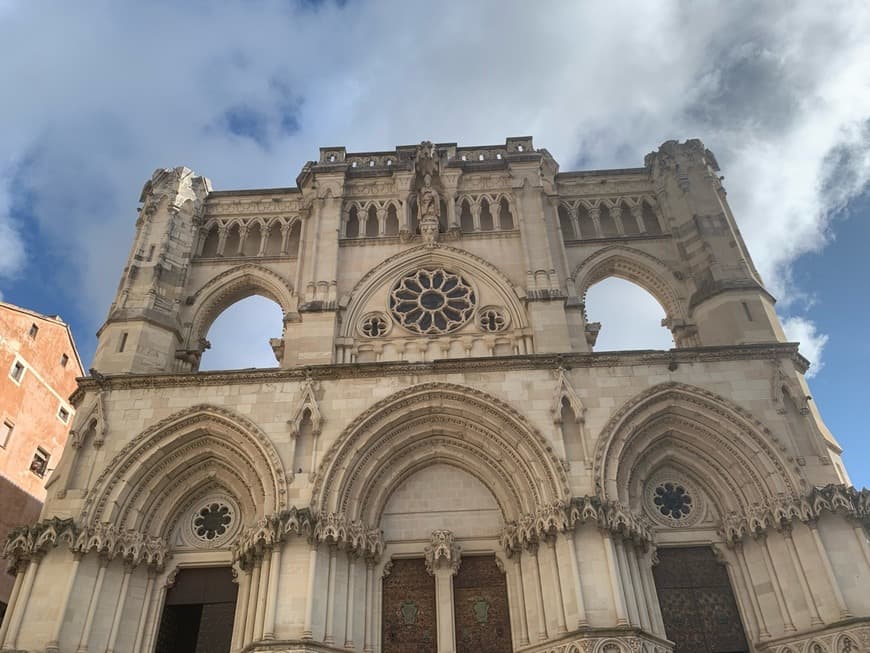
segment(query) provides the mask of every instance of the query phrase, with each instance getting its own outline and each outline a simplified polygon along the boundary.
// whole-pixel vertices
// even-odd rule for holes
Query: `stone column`
[[[99,570],[91,594],[84,625],[80,637],[76,653],[86,653],[88,649],[88,643],[93,625],[105,575],[106,568],[110,562],[106,557],[101,557],[99,561]]]
[[[69,605],[69,601],[73,591],[82,555],[79,551],[73,554],[73,559],[66,586],[62,595],[61,604],[56,619],[52,637],[46,647],[46,653],[59,653],[59,642],[66,613]],[[14,599],[10,599],[10,605],[13,605]]]
[[[268,579],[268,590],[264,621],[264,631],[263,635],[264,639],[275,639],[275,622],[278,593],[278,587],[280,575],[281,555],[281,542],[274,542],[271,554],[270,572]]]
[[[0,647],[3,647],[9,628],[9,623],[14,615],[14,611],[19,608],[18,603],[18,599],[26,570],[26,566],[19,561],[15,568],[15,580],[8,604],[7,611],[0,627]]]
[[[815,599],[810,589],[803,565],[798,551],[794,542],[791,525],[787,524],[783,529],[782,534],[787,546],[794,570],[797,575],[811,618],[811,624],[814,626],[822,625],[823,623],[817,608]]]
[[[370,558],[366,558],[365,603],[364,634],[364,653],[373,653],[373,635],[372,630],[374,603],[374,578],[373,574],[374,564],[374,560]]]
[[[735,550],[738,558],[738,562],[744,581],[759,627],[759,639],[770,639],[771,635],[768,631],[765,619],[759,605],[754,583],[748,563],[745,556],[742,543],[738,542],[735,546]]]
[[[122,616],[127,597],[130,578],[133,571],[133,567],[131,563],[125,561],[124,568],[124,572],[114,613],[106,650],[106,653],[114,653]]]
[[[661,637],[665,637],[665,630],[652,574],[652,567],[651,563],[654,553],[645,558],[641,557],[639,561],[641,580],[651,616],[655,633]]]
[[[325,644],[334,644],[334,612],[335,596],[336,574],[336,568],[337,546],[333,544],[329,544],[329,561],[326,603],[325,635],[323,640]]]
[[[622,589],[622,586],[617,567],[613,543],[610,533],[607,531],[603,531],[604,545],[606,560],[617,621],[617,625],[625,626],[629,625],[626,607]]]
[[[536,604],[539,616],[538,631],[538,639],[545,642],[549,637],[540,571],[540,565],[538,553],[538,543],[536,542],[529,545],[528,549],[531,555],[531,566],[533,574],[533,583],[535,592]]]
[[[570,560],[571,573],[577,605],[577,621],[576,628],[584,628],[588,626],[588,620],[585,609],[585,603],[580,575],[573,530],[562,532],[567,542]]]
[[[762,533],[758,538],[759,545],[762,551],[763,557],[768,574],[784,624],[785,631],[796,631],[791,614],[780,584],[778,576],[769,548],[766,534]]]
[[[153,568],[149,567],[147,573],[147,578],[142,607],[139,616],[135,638],[134,642],[133,651],[139,652],[143,642],[146,624],[148,620],[156,574]],[[234,638],[237,627],[237,623],[234,623]]]
[[[227,228],[224,226],[218,226],[218,243],[216,252],[216,256],[222,257],[224,254],[227,236]]]
[[[642,216],[642,204],[638,203],[631,207],[631,213],[636,223],[640,234],[644,234],[646,231]]]
[[[9,616],[9,627],[2,644],[3,648],[15,649],[18,635],[29,600],[36,574],[39,565],[39,561],[37,557],[32,557],[29,562],[23,576],[19,592],[16,598],[14,609]]]
[[[617,536],[613,541],[615,546],[616,556],[616,564],[619,576],[620,584],[623,590],[623,596],[627,598],[629,618],[631,623],[638,626],[641,625],[640,615],[633,587],[630,587],[631,583],[629,576],[628,564],[626,554],[624,543],[621,537]]]
[[[558,555],[555,537],[548,537],[546,540],[547,545],[551,552],[553,561],[552,572],[553,589],[557,603],[557,626],[559,634],[567,632],[567,618],[565,613],[564,592],[562,586],[562,575],[559,568]]]
[[[262,562],[260,566],[259,590],[256,602],[255,626],[252,640],[257,641],[263,639],[265,614],[266,605],[270,591],[269,587],[271,562],[271,549],[266,549],[263,555]]]
[[[246,612],[245,625],[243,640],[243,646],[252,642],[254,638],[257,606],[259,595],[259,590],[260,574],[262,563],[262,558],[258,556],[254,560],[254,565],[250,573],[250,582]]]
[[[309,568],[306,601],[306,607],[302,639],[312,640],[313,636],[313,612],[317,555],[317,544],[312,541],[309,554]]]
[[[519,619],[519,626],[520,630],[519,637],[519,644],[522,646],[529,644],[528,622],[525,597],[521,558],[522,552],[518,552],[512,557],[515,567],[516,586],[517,598],[517,611]]]
[[[345,624],[345,635],[344,648],[350,649],[354,649],[353,636],[353,613],[355,608],[354,599],[354,589],[356,569],[356,553],[348,550],[347,557],[347,574],[346,597]]]
[[[456,649],[455,640],[455,625],[453,609],[453,577],[458,571],[460,564],[460,547],[455,542],[453,533],[448,530],[437,530],[432,532],[431,543],[425,550],[425,563],[428,572],[435,577],[436,596],[437,653],[455,653]]]
[[[852,616],[847,606],[835,575],[825,548],[820,536],[816,521],[810,521],[808,525],[810,529],[821,561],[834,595],[839,611],[841,620]]]
[[[870,542],[862,524],[859,522],[854,523],[854,530],[866,562],[869,568],[870,566]]]
[[[650,616],[650,609],[644,591],[637,560],[637,552],[635,547],[629,542],[626,548],[626,556],[628,560],[628,569],[634,595],[638,605],[640,618],[642,627],[652,633],[652,620]]]
[[[588,213],[593,223],[594,231],[595,231],[594,238],[600,238],[603,236],[600,221],[600,211],[599,207],[592,207],[588,209]]]

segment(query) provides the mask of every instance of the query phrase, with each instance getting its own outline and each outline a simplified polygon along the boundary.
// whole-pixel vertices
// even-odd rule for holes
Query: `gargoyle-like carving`
[[[426,570],[433,576],[439,567],[448,567],[453,575],[457,574],[460,564],[460,559],[461,547],[455,543],[455,537],[451,530],[433,530],[430,545],[424,549]]]

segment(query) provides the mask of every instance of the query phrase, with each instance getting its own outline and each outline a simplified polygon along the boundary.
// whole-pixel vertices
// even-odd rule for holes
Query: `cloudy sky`
[[[87,366],[131,242],[139,190],[154,168],[184,164],[209,177],[217,189],[288,186],[321,145],[345,144],[349,151],[383,149],[428,139],[469,145],[503,143],[505,136],[530,134],[559,160],[563,170],[636,166],[665,139],[699,137],[717,154],[735,215],[789,332],[813,363],[812,391],[829,425],[845,446],[854,483],[870,485],[870,444],[863,414],[870,392],[863,371],[870,366],[870,266],[864,248],[870,241],[870,5],[863,0],[836,2],[508,2],[308,1],[166,2],[0,0],[0,292],[5,300],[61,316],[71,323]],[[611,280],[591,290],[590,316],[605,323],[599,348],[669,345],[658,326],[656,303]],[[273,364],[264,340],[281,332],[275,308],[250,299],[224,314],[209,337],[215,345],[206,363],[210,367]],[[222,337],[245,326],[255,332],[259,351],[221,345]]]

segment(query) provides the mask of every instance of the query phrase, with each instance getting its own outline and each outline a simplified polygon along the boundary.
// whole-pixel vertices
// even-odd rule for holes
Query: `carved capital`
[[[453,576],[457,573],[460,565],[460,559],[461,549],[455,542],[454,534],[448,530],[436,530],[432,532],[430,545],[425,548],[425,562],[427,570],[431,575],[435,575],[436,570],[440,568],[449,568]]]

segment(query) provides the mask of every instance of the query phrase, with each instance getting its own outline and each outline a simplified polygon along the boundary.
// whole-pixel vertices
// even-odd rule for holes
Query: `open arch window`
[[[261,296],[248,296],[234,303],[219,314],[209,328],[207,338],[207,348],[202,357],[200,370],[256,368],[276,367],[276,353],[269,341],[281,335],[283,326],[283,314],[279,305],[273,301]]]
[[[620,278],[608,277],[587,289],[585,302],[587,321],[587,339],[596,351],[648,349],[669,349],[674,347],[673,336],[663,325],[666,320],[666,314],[660,303],[647,291],[635,284]]]

